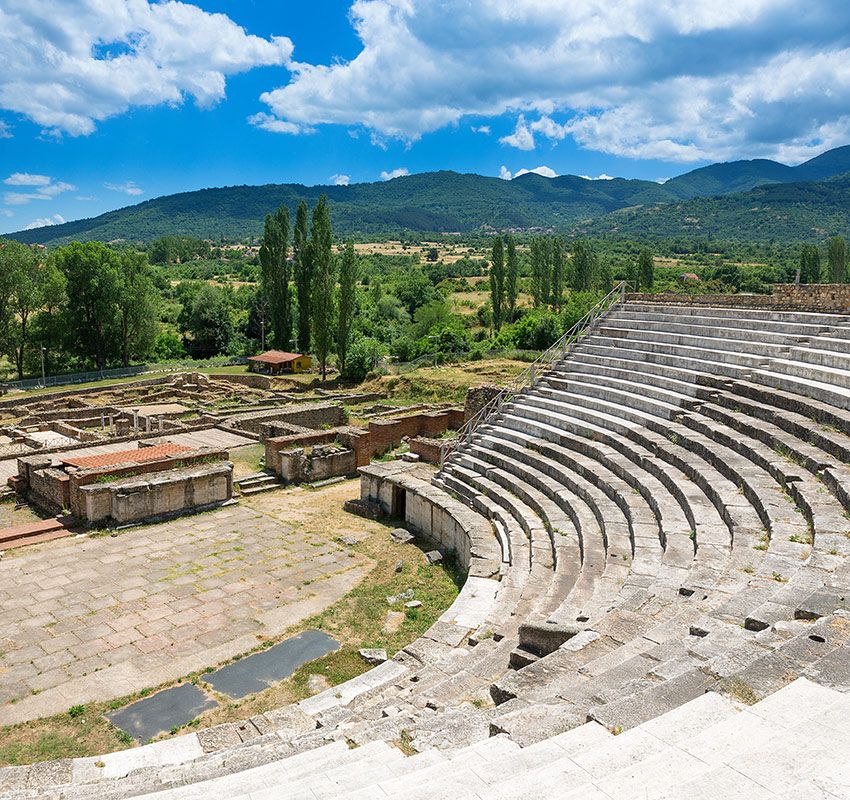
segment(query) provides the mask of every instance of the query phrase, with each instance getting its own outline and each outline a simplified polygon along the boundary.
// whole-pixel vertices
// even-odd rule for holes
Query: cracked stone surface
[[[358,582],[370,567],[368,560],[320,533],[326,525],[310,525],[310,515],[322,517],[318,494],[295,491],[260,495],[239,505],[204,514],[125,531],[116,537],[69,538],[22,550],[0,561],[0,725],[61,712],[78,703],[103,701],[163,683],[245,651],[335,602]],[[352,495],[352,481],[327,488],[327,506]]]

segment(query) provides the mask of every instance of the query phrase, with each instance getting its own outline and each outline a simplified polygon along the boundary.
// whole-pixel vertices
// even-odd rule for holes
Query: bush
[[[544,350],[556,342],[561,334],[561,327],[557,316],[547,311],[538,311],[522,317],[513,327],[513,341],[515,346],[521,349],[536,350]]]
[[[354,341],[351,346],[347,355],[345,367],[341,374],[343,379],[355,382],[361,382],[374,370],[384,353],[384,349],[381,343],[375,339],[368,337],[363,337]]]

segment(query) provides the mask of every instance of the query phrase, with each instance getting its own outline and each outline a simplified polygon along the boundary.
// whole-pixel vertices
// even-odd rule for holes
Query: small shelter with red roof
[[[297,373],[310,369],[312,362],[311,356],[302,354],[285,352],[276,350],[272,350],[248,358],[249,371],[265,374]]]

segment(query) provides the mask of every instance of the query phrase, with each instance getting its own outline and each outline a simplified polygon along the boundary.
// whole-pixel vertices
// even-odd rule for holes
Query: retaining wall
[[[626,295],[627,301],[631,301],[698,306],[718,306],[736,308],[749,308],[788,311],[803,311],[825,313],[850,313],[850,284],[778,284],[773,286],[773,293],[768,295],[750,294],[715,294],[693,295],[673,293],[630,293]]]

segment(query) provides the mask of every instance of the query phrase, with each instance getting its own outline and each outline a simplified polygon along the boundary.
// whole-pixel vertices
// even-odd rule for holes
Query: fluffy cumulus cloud
[[[144,190],[133,181],[126,181],[119,184],[108,182],[104,183],[104,187],[112,191],[126,194],[132,196],[138,196],[144,193]]]
[[[617,155],[685,162],[746,156],[769,156],[794,161],[848,140],[850,129],[850,3],[833,0],[730,0],[724,4],[713,0],[627,0],[579,0],[569,3],[546,0],[355,0],[349,13],[363,48],[353,60],[325,65],[291,62],[289,83],[260,96],[267,109],[260,113],[257,124],[288,133],[310,131],[323,124],[367,127],[377,142],[395,138],[410,142],[429,132],[475,117],[476,123],[507,114],[515,128],[500,139],[505,146],[527,151],[571,137],[582,146]]]
[[[409,175],[409,170],[403,167],[399,167],[390,171],[383,171],[379,174],[382,181],[387,181],[392,179]]]
[[[60,194],[77,189],[74,185],[45,175],[18,172],[8,176],[3,182],[6,186],[13,187],[13,191],[6,191],[3,196],[4,203],[8,206],[16,206],[25,205],[33,201],[42,201],[51,200]]]
[[[553,169],[544,165],[532,168],[522,168],[513,173],[504,165],[501,165],[498,177],[504,180],[510,180],[526,174],[533,173],[549,178],[557,177],[558,173]]]
[[[60,8],[50,0],[4,0],[0,8],[0,108],[29,118],[52,134],[90,135],[98,122],[136,106],[179,105],[189,96],[204,108],[224,98],[226,76],[260,65],[285,64],[292,52],[292,42],[280,36],[269,39],[252,36],[225,15],[205,12],[195,5],[169,0],[154,3],[147,0],[64,0]]]
[[[38,218],[34,220],[25,226],[27,230],[51,226],[64,223],[66,220],[59,214],[55,214],[50,217]]]
[[[334,185],[341,186],[345,186],[349,185],[350,181],[350,176],[345,174],[337,174],[330,176],[330,182]]]

